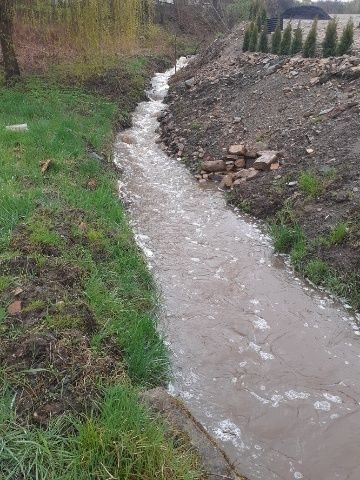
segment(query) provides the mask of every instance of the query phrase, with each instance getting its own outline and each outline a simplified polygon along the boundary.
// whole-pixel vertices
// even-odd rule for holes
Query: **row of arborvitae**
[[[332,19],[328,24],[326,32],[325,37],[322,43],[322,51],[323,57],[330,57],[338,55],[339,56],[346,54],[351,53],[351,49],[353,44],[354,38],[354,25],[352,20],[350,19],[345,27],[339,40],[338,41],[337,24],[336,19]]]
[[[261,28],[258,21],[251,22],[245,32],[243,43],[243,52],[248,51],[253,52],[257,51],[265,53],[269,52],[280,55],[295,55],[302,52],[304,57],[308,58],[316,56],[317,31],[317,20],[315,19],[307,36],[303,44],[303,34],[300,21],[294,31],[290,22],[282,32],[280,26],[278,25],[271,37],[271,44],[269,47],[267,31],[265,25]],[[322,56],[327,57],[339,55],[340,56],[351,52],[354,34],[354,28],[353,21],[350,19],[344,29],[339,42],[338,40],[336,19],[332,19],[328,24],[325,37],[322,43]]]

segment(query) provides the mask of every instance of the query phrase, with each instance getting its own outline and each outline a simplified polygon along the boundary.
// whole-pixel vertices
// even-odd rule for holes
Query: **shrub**
[[[280,52],[280,47],[282,35],[282,33],[280,25],[278,24],[273,34],[272,33],[271,44],[271,52],[274,54],[279,54]]]
[[[354,25],[352,19],[350,19],[345,27],[343,31],[338,45],[337,52],[339,56],[350,53],[353,44],[354,38]]]
[[[250,34],[249,51],[251,52],[255,52],[257,48],[258,40],[258,29],[256,24],[254,24]]]
[[[303,44],[302,31],[300,21],[294,31],[294,34],[291,46],[291,54],[294,55],[301,52],[302,50]]]
[[[251,28],[252,27],[248,26],[245,31],[242,48],[242,51],[245,52],[249,50],[250,40],[251,32]]]
[[[317,19],[314,19],[313,23],[306,39],[305,42],[303,51],[304,57],[308,58],[313,57],[315,56],[316,52],[317,29]]]
[[[290,21],[283,32],[282,39],[280,45],[280,54],[283,55],[289,55],[291,50],[292,31],[292,27]]]
[[[264,27],[261,32],[258,49],[260,52],[267,53],[269,49],[268,48],[268,40],[266,27]]]
[[[335,19],[333,19],[328,23],[327,27],[325,37],[322,44],[322,48],[323,56],[326,57],[336,56],[337,44],[337,24]]]

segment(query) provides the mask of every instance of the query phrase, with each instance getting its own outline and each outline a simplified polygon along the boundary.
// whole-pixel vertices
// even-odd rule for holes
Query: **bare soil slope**
[[[296,266],[314,281],[333,288],[340,296],[351,297],[353,305],[359,305],[360,239],[360,160],[360,59],[358,55],[326,59],[305,59],[301,57],[281,57],[269,54],[245,54],[241,52],[243,29],[241,25],[226,38],[218,39],[174,78],[168,97],[169,112],[161,117],[162,140],[169,152],[181,158],[197,176],[199,181],[220,181],[221,188],[231,191],[231,201],[257,217],[270,220],[276,218],[276,223],[290,227],[299,226],[304,237],[305,246]],[[276,150],[277,160],[268,170],[257,170],[254,176],[246,174],[237,160],[244,160],[245,170],[251,169],[255,160],[263,150]],[[206,168],[204,162],[223,159],[227,168],[212,173]],[[247,153],[236,156],[229,155],[229,146],[244,144]],[[314,276],[308,266],[315,258],[318,263]],[[280,250],[289,252],[294,245],[290,243]]]

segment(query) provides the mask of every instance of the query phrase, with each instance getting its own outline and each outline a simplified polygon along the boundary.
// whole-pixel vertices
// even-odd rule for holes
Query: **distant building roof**
[[[321,8],[316,6],[306,5],[302,5],[304,6],[292,7],[284,11],[281,18],[304,19],[313,19],[317,17],[320,20],[327,20],[331,19],[328,13]]]

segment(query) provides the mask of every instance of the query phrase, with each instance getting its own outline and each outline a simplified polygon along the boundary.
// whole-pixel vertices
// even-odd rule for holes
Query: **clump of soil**
[[[14,339],[8,338],[1,342],[1,355],[0,360],[5,368],[6,376],[15,389],[16,412],[20,418],[41,423],[47,423],[50,418],[68,411],[84,411],[98,395],[98,386],[102,379],[118,376],[125,377],[118,365],[117,359],[110,355],[94,354],[89,344],[89,338],[79,329],[65,329],[60,331],[44,329],[20,335]]]
[[[0,261],[2,274],[12,279],[9,286],[0,293],[1,303],[7,305],[6,316],[1,326],[0,347],[0,363],[3,367],[5,381],[13,391],[14,405],[19,418],[25,423],[32,422],[45,424],[53,417],[68,411],[85,411],[100,394],[101,379],[107,382],[112,378],[125,379],[126,375],[122,365],[122,353],[117,345],[106,340],[97,351],[91,347],[91,337],[99,330],[95,317],[88,304],[83,291],[86,274],[82,269],[64,258],[64,251],[69,249],[75,242],[87,244],[87,237],[76,231],[75,226],[84,224],[85,214],[75,209],[61,212],[51,219],[46,216],[46,211],[38,211],[30,225],[19,225],[13,232],[10,244],[15,254]],[[42,238],[33,236],[33,225],[39,225],[40,218],[50,233],[51,246]],[[57,245],[52,244],[53,237],[60,239]]]
[[[307,238],[319,241],[312,254],[325,261],[342,276],[350,274],[360,286],[360,225],[359,221],[360,201],[360,164],[358,160],[360,149],[358,134],[360,130],[360,57],[355,55],[326,59],[305,59],[301,57],[281,57],[269,54],[244,54],[241,50],[244,27],[240,26],[227,37],[217,40],[173,79],[167,99],[168,113],[160,118],[162,141],[168,152],[181,158],[201,182],[220,181],[222,189],[230,191],[233,203],[259,218],[270,220],[282,209],[290,209],[293,220],[301,226]],[[241,144],[258,156],[265,150],[277,151],[279,161],[276,168],[259,172],[255,177],[239,179],[239,172],[233,167],[228,155],[229,146]],[[209,175],[204,166],[204,160],[226,160],[226,171]],[[338,224],[346,224],[346,237],[334,243],[319,240],[329,236]],[[244,168],[252,167],[246,163]]]

